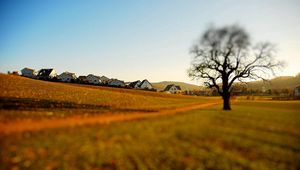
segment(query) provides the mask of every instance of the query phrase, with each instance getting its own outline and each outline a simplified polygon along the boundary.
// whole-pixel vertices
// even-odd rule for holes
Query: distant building
[[[65,82],[71,82],[75,81],[77,77],[76,77],[75,73],[66,72],[62,72],[64,73],[61,73],[58,77],[59,80]]]
[[[26,67],[21,70],[21,75],[26,77],[35,78],[36,78],[36,77],[38,73],[36,70],[29,68]]]
[[[57,74],[55,70],[53,69],[42,69],[40,70],[39,71],[37,77],[40,79],[53,79],[57,77]]]
[[[111,80],[109,78],[105,76],[101,76],[100,79],[103,85],[104,84],[109,84],[107,83]]]
[[[87,77],[87,79],[88,83],[93,84],[101,84],[101,82],[100,77],[92,74],[89,74]]]
[[[125,86],[125,82],[117,79],[110,79],[110,81],[108,83],[109,86],[124,87]]]
[[[300,97],[300,86],[296,86],[298,87],[295,87],[294,92],[294,96],[299,97]]]
[[[181,91],[181,87],[174,84],[169,84],[171,85],[167,85],[163,91],[167,93],[171,93],[174,94],[182,92]]]
[[[151,83],[146,79],[145,78],[142,82],[139,80],[132,82],[128,85],[129,87],[139,89],[146,89],[153,90],[153,87]]]
[[[139,87],[141,83],[141,81],[139,80],[132,82],[128,85],[130,88],[139,88]]]
[[[77,79],[78,82],[81,83],[85,84],[89,82],[88,81],[87,76],[79,76]]]
[[[153,89],[153,87],[151,83],[146,79],[145,79],[140,83],[139,88],[142,89]]]

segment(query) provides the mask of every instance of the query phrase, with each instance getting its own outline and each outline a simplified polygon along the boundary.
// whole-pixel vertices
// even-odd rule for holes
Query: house
[[[87,79],[88,83],[93,84],[101,84],[101,82],[100,77],[92,74],[89,74],[87,77]]]
[[[145,79],[140,83],[139,88],[142,89],[153,89],[153,87],[151,83],[146,79]]]
[[[61,73],[58,77],[59,80],[65,82],[71,82],[75,81],[77,77],[76,77],[75,73],[66,72],[62,72],[64,73]]]
[[[77,79],[78,82],[80,83],[87,84],[88,83],[87,76],[79,76]]]
[[[125,86],[125,82],[117,79],[110,79],[110,81],[108,83],[109,86],[124,87]]]
[[[26,77],[35,78],[37,76],[38,72],[36,70],[29,68],[26,67],[21,70],[21,75]]]
[[[150,82],[146,79],[145,78],[142,82],[139,80],[132,82],[128,85],[130,88],[142,89],[155,90]]]
[[[40,79],[48,80],[51,79],[57,78],[57,74],[55,70],[53,69],[43,69],[39,70],[37,77]]]
[[[107,83],[111,80],[109,78],[105,76],[101,76],[100,79],[103,84],[109,84]]]
[[[181,87],[174,84],[169,84],[171,85],[167,85],[163,91],[167,93],[176,94],[176,93],[180,93],[181,91]]]
[[[128,87],[129,86],[131,88],[139,88],[139,87],[141,83],[141,82],[142,81],[139,80],[129,83]]]
[[[296,86],[298,87],[295,87],[294,92],[294,96],[296,97],[300,97],[300,86]]]

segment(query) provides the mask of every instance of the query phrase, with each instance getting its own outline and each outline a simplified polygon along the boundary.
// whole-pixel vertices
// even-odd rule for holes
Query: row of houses
[[[62,73],[58,75],[55,69],[42,69],[38,71],[27,67],[21,70],[22,77],[23,76],[36,79],[47,80],[56,80],[64,82],[75,82],[85,84],[104,85],[118,87],[128,87],[138,89],[155,90],[150,82],[146,79],[142,81],[139,80],[134,82],[125,83],[124,81],[112,78],[112,79],[109,78],[105,76],[99,76],[92,74],[90,74],[86,76],[81,76],[77,77],[75,73],[67,72],[67,71]]]
[[[109,78],[105,76],[98,76],[93,74],[89,74],[86,76],[79,76],[77,77],[75,73],[69,72],[64,72],[60,74],[57,74],[56,70],[52,68],[50,69],[40,69],[39,71],[29,68],[25,68],[21,70],[21,75],[27,77],[35,79],[48,80],[55,80],[63,82],[87,84],[102,85],[112,86],[117,87],[124,87],[136,89],[149,90],[156,91],[156,90],[150,82],[146,79],[142,80],[143,81],[138,80],[133,82],[124,82],[124,81],[112,78]],[[178,94],[182,92],[180,86],[173,84],[171,84],[166,86],[162,92],[164,92],[172,94]]]

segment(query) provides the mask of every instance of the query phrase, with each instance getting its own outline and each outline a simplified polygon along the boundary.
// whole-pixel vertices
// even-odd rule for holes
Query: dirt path
[[[126,121],[142,119],[151,118],[155,117],[175,114],[181,112],[209,107],[221,103],[219,102],[215,102],[213,103],[209,103],[178,108],[166,110],[161,111],[152,113],[139,112],[127,113],[118,113],[95,116],[91,116],[87,117],[77,116],[66,118],[62,118],[43,120],[25,120],[15,121],[7,123],[0,123],[0,134],[5,134],[18,133],[28,131],[35,131],[52,128],[71,127],[84,125],[95,124],[108,124],[112,122]]]

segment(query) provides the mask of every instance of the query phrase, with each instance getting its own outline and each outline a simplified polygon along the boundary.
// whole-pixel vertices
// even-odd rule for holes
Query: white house
[[[144,80],[140,83],[139,88],[144,89],[153,89],[153,87],[151,83],[146,79]]]
[[[33,78],[35,78],[37,76],[38,72],[36,70],[29,68],[26,67],[22,69],[21,72],[22,76]]]
[[[109,84],[107,83],[111,80],[109,78],[105,76],[101,76],[100,79],[103,84]]]
[[[101,84],[101,82],[100,77],[92,74],[89,74],[87,77],[87,79],[88,83],[95,84]]]
[[[132,88],[139,88],[139,87],[141,83],[141,82],[142,81],[138,80],[130,83],[129,84],[128,86]]]
[[[58,79],[64,82],[70,82],[76,80],[77,77],[76,77],[75,73],[65,72],[61,73],[58,77]]]
[[[123,86],[125,86],[125,82],[117,79],[110,79],[110,81],[108,83],[109,86],[125,87]]]
[[[176,86],[175,84],[169,84],[171,85],[167,85],[164,90],[164,92],[168,93],[177,94],[175,93],[180,93],[181,91],[181,90],[180,86]]]
[[[39,79],[53,79],[53,78],[57,77],[57,74],[55,70],[53,69],[41,69],[40,71],[39,69],[38,75],[37,75]]]

